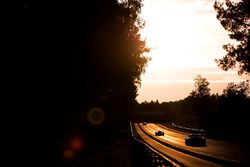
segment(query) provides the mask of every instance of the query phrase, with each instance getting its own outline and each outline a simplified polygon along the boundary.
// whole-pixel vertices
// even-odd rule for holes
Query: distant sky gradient
[[[228,34],[221,25],[219,21],[216,17],[216,13],[213,7],[214,1],[212,0],[143,0],[144,7],[142,8],[141,17],[146,23],[145,28],[141,31],[142,37],[146,39],[147,45],[151,48],[151,52],[145,55],[152,58],[146,69],[146,73],[141,76],[142,80],[141,86],[139,89],[137,99],[140,102],[145,101],[158,100],[161,102],[174,101],[182,99],[188,96],[191,91],[194,90],[194,79],[197,74],[208,79],[210,83],[211,93],[217,93],[221,94],[223,89],[225,88],[229,82],[239,82],[250,78],[245,75],[239,77],[236,70],[231,70],[226,72],[219,69],[215,63],[215,59],[222,58],[226,53],[222,48],[223,44],[232,43],[233,41],[229,39]]]

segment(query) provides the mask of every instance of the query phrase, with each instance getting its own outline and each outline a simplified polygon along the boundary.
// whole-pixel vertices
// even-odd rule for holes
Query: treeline
[[[249,81],[244,81],[237,83],[232,82],[227,85],[222,94],[210,94],[209,83],[206,79],[201,77],[202,76],[197,76],[195,80],[195,90],[192,91],[189,96],[181,100],[173,102],[165,102],[159,103],[158,101],[144,102],[137,105],[137,112],[143,112],[151,111],[160,112],[164,111],[165,112],[164,116],[167,122],[171,123],[172,121],[177,124],[188,127],[204,129],[210,137],[219,139],[232,141],[239,142],[248,142],[245,138],[245,134],[248,130],[248,115],[250,111]]]

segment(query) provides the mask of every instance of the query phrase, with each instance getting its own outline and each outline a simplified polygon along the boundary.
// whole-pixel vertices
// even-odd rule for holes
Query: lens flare
[[[72,159],[74,156],[74,155],[73,151],[69,150],[65,150],[63,153],[63,157],[68,160],[68,159]]]
[[[105,112],[103,111],[104,110],[98,107],[93,107],[95,108],[91,108],[88,112],[87,115],[87,119],[90,124],[94,125],[98,126],[96,125],[100,125],[104,122],[105,118]]]
[[[70,148],[73,150],[81,150],[83,147],[83,142],[81,138],[77,137],[73,137],[70,141]]]

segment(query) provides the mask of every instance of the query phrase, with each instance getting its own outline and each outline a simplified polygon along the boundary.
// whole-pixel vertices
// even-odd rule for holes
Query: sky
[[[226,53],[222,47],[225,44],[234,42],[228,37],[228,33],[222,26],[216,16],[216,12],[213,7],[214,0],[144,0],[140,16],[145,22],[145,27],[141,31],[142,39],[146,39],[147,45],[152,50],[144,55],[152,58],[147,67],[145,73],[141,75],[141,85],[138,89],[137,102],[152,101],[164,102],[181,100],[188,96],[191,91],[195,89],[194,84],[194,79],[198,74],[207,79],[210,84],[211,93],[217,93],[221,94],[223,90],[229,82],[240,82],[250,78],[246,75],[240,76],[237,73],[237,69],[226,71],[221,70],[215,63],[215,59],[221,59]]]

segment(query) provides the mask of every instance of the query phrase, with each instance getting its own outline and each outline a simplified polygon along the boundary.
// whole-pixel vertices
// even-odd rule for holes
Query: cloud
[[[195,81],[191,80],[186,79],[188,80],[178,79],[165,79],[167,80],[161,79],[157,79],[159,80],[146,80],[142,82],[146,83],[150,83],[155,84],[153,83],[158,84],[173,83],[192,83]]]
[[[218,80],[209,80],[210,83],[229,83],[231,82],[238,83],[246,80],[243,79],[239,79],[231,78],[232,79],[228,78],[224,78],[226,79]]]
[[[215,12],[213,7],[214,1],[208,0],[194,0],[192,4],[192,8],[194,11],[195,12],[199,14],[208,14],[214,12]]]
[[[147,76],[143,76],[142,79],[143,80],[142,84],[171,84],[176,83],[176,84],[180,83],[185,84],[190,83],[194,83],[194,79],[196,76],[198,74],[205,78],[211,83],[218,83],[241,82],[246,80],[249,79],[248,76],[240,76],[238,75],[236,70],[224,71],[216,67],[213,67],[209,68],[193,68],[179,69],[175,69],[169,70],[171,69],[165,69],[161,71],[157,71],[150,73],[151,74]]]
[[[214,70],[210,71],[206,71],[203,73],[208,74],[219,74],[217,75],[224,74],[233,74],[233,75],[237,72],[233,71],[228,71],[226,72],[222,70]]]

